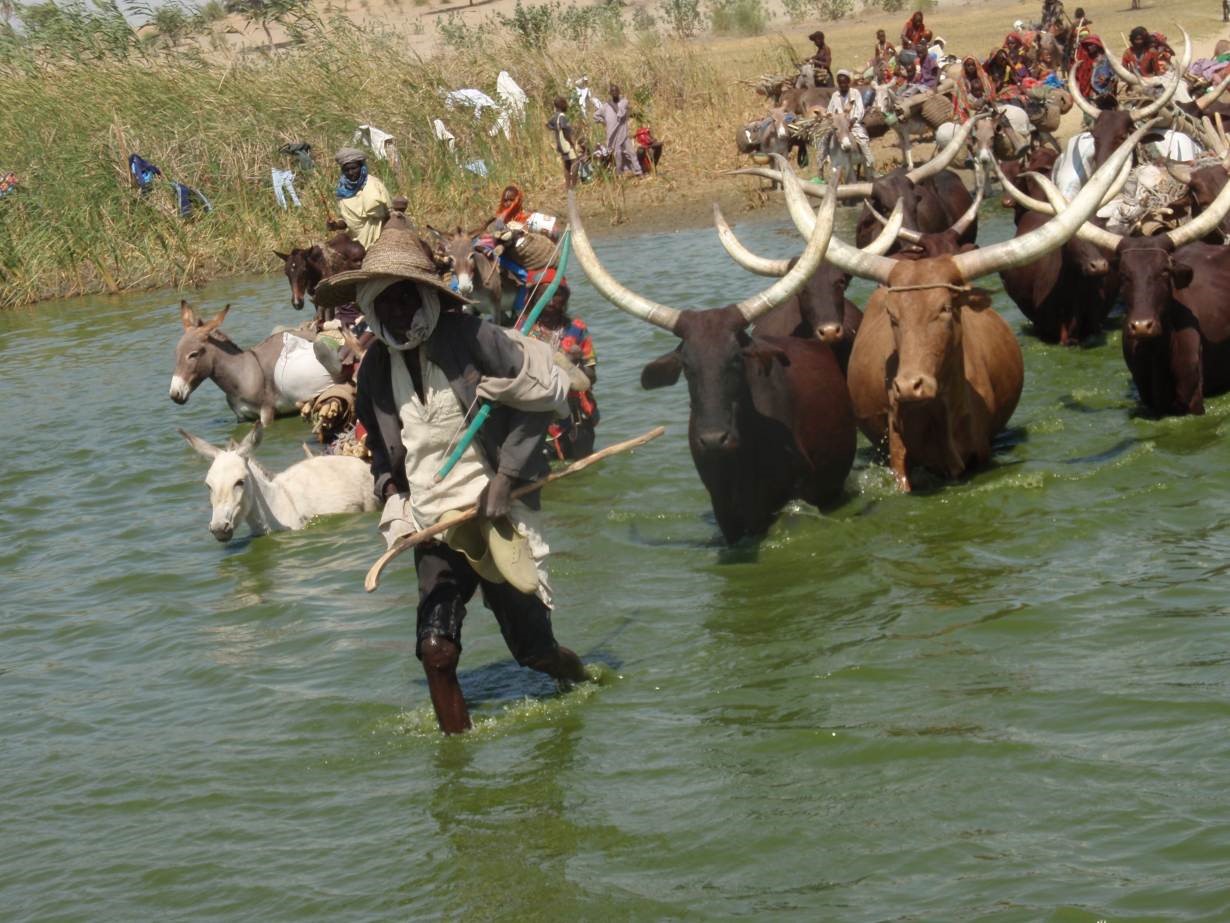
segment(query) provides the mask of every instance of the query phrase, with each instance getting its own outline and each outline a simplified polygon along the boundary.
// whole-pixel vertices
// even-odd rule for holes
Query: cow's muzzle
[[[293,297],[291,302],[292,306],[295,310],[302,310],[304,306],[304,302],[303,298],[295,299]]]
[[[706,452],[731,452],[737,449],[739,444],[738,437],[728,430],[710,430],[696,434],[696,440],[699,447]]]
[[[893,382],[893,394],[899,402],[921,402],[934,400],[938,393],[937,381],[934,376],[923,374],[905,374],[896,376]]]
[[[824,324],[816,328],[816,335],[819,340],[831,346],[839,343],[844,339],[842,326],[839,324]]]
[[[1107,259],[1103,257],[1098,257],[1085,260],[1082,265],[1082,274],[1086,276],[1095,277],[1105,276],[1109,270],[1109,263]]]
[[[1135,339],[1145,340],[1157,338],[1161,333],[1161,325],[1154,319],[1149,319],[1130,321],[1127,326],[1129,336]]]

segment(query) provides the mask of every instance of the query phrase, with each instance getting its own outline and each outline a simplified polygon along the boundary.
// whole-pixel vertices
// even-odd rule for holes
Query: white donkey
[[[250,457],[262,439],[263,427],[258,422],[240,444],[219,448],[183,430],[177,430],[197,452],[212,461],[204,483],[209,487],[212,510],[209,530],[219,542],[230,541],[240,520],[246,520],[254,535],[262,535],[272,531],[301,529],[316,516],[344,512],[372,511],[377,508],[372,475],[366,461],[348,456],[318,456],[303,460],[274,475]]]

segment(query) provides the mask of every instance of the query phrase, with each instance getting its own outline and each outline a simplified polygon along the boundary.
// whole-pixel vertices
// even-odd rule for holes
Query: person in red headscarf
[[[967,56],[962,63],[962,73],[956,83],[955,110],[958,118],[964,123],[978,110],[996,100],[996,93],[988,74],[974,56]]]
[[[1106,59],[1106,51],[1100,38],[1096,36],[1090,35],[1080,40],[1076,53],[1076,81],[1082,95],[1087,99],[1096,104],[1103,99],[1113,100],[1116,92],[1116,78]]]
[[[494,220],[500,220],[506,225],[511,222],[519,222],[523,223],[529,218],[523,207],[523,192],[515,185],[508,185],[502,192],[500,204]]]
[[[1137,26],[1131,32],[1129,38],[1129,47],[1123,54],[1122,63],[1125,68],[1144,77],[1159,76],[1167,72],[1167,67],[1163,57],[1163,49],[1168,49],[1163,35],[1160,49],[1154,37],[1142,26]]]
[[[932,31],[925,26],[923,13],[917,10],[907,21],[901,32],[901,48],[913,48],[918,45],[928,43],[932,37]]]

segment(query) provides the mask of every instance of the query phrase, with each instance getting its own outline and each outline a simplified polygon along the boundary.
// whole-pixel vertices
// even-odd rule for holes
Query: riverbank
[[[491,214],[503,185],[516,181],[536,208],[563,213],[564,200],[558,160],[544,127],[553,95],[566,93],[576,77],[588,73],[597,88],[617,81],[632,101],[635,124],[648,124],[667,143],[660,174],[642,181],[602,179],[582,189],[583,208],[595,227],[626,224],[639,231],[708,224],[714,197],[734,217],[764,205],[768,198],[753,181],[721,176],[740,164],[732,139],[739,124],[763,111],[764,103],[739,81],[766,72],[783,72],[805,44],[778,36],[684,42],[629,30],[619,46],[527,48],[506,31],[426,59],[406,51],[406,35],[335,21],[309,35],[302,45],[272,56],[237,55],[222,59],[183,51],[150,58],[5,64],[0,70],[0,105],[11,128],[0,139],[0,172],[15,170],[23,185],[0,203],[0,308],[56,297],[166,286],[189,288],[228,274],[277,270],[272,252],[317,239],[334,201],[332,151],[348,141],[358,123],[375,124],[395,135],[402,158],[400,165],[372,164],[393,191],[409,196],[411,217],[423,224],[468,227]],[[444,92],[473,85],[491,93],[498,71],[507,69],[530,96],[524,123],[513,125],[510,138],[489,134],[495,120],[443,109]],[[931,14],[953,49],[984,49],[999,41],[1015,16],[1029,15],[1025,3],[981,6],[979,15]],[[311,143],[321,167],[297,182],[304,208],[281,211],[274,202],[269,170],[289,164],[276,153],[280,145],[298,140]],[[900,18],[886,13],[828,26],[839,64],[856,64],[864,37]],[[1167,12],[1184,21],[1206,52],[1225,27],[1194,0],[1182,0]],[[152,194],[140,196],[128,181],[126,157],[137,151],[164,171]],[[214,210],[185,220],[175,215],[170,181],[200,189]],[[1157,19],[1157,11],[1091,12],[1110,42],[1138,19]],[[456,138],[455,153],[436,140],[430,126],[442,117]],[[485,177],[466,169],[481,161]]]

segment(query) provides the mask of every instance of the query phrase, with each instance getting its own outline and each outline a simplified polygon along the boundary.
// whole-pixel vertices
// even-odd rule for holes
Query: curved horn
[[[1117,249],[1119,243],[1123,236],[1087,221],[1076,231],[1076,236],[1087,242],[1113,252]],[[1033,174],[1036,180],[1050,201],[1053,210],[1062,211],[1069,206],[1059,189],[1052,183],[1050,179],[1040,174]]]
[[[781,173],[786,203],[792,219],[800,233],[806,238],[811,236],[815,219],[803,193],[805,188],[793,170],[781,155],[773,155],[779,159],[782,167]],[[863,250],[875,256],[881,256],[891,249],[900,233],[904,218],[903,204],[899,200],[880,234]]]
[[[1193,169],[1189,164],[1173,161],[1167,158],[1165,162],[1165,166],[1169,174],[1177,181],[1186,186],[1190,186],[1192,178]]]
[[[1122,64],[1121,57],[1117,58],[1111,53],[1109,49],[1104,50],[1109,65],[1119,79],[1130,85],[1143,86],[1144,84],[1140,76],[1129,70]]]
[[[996,161],[995,167],[1005,192],[1019,204],[1033,211],[1049,215],[1057,214],[1053,196],[1051,202],[1045,202],[1031,197],[1017,186],[1010,182]],[[1111,186],[1104,195],[1098,207],[1102,208],[1121,193],[1131,174],[1132,162],[1129,158],[1124,164]],[[1034,176],[1041,184],[1043,180],[1050,184],[1050,179],[1033,170],[1021,176]],[[1059,209],[1066,207],[1067,202],[1056,188],[1055,192],[1061,196]]]
[[[1169,239],[1177,249],[1202,238],[1218,228],[1226,214],[1230,212],[1230,182],[1227,182],[1209,207],[1183,225],[1167,233]]]
[[[1202,132],[1204,141],[1209,150],[1216,155],[1223,158],[1230,152],[1230,148],[1223,134],[1214,124],[1213,120],[1208,116],[1202,116],[1201,121]]]
[[[1230,74],[1228,74],[1212,90],[1195,100],[1195,104],[1198,110],[1203,113],[1218,100],[1230,84]]]
[[[839,185],[837,189],[837,197],[841,200],[853,200],[865,198],[871,195],[873,190],[873,184],[869,182],[862,183],[852,183]]]
[[[743,268],[758,275],[776,277],[784,276],[789,270],[789,261],[782,259],[770,259],[761,257],[747,249],[742,245],[725,219],[716,201],[713,205],[715,223],[721,244],[733,261]]]
[[[957,220],[950,229],[959,236],[964,235],[976,218],[984,197],[987,183],[985,171],[980,158],[975,158],[974,164],[975,174],[976,192],[971,205]]]
[[[806,248],[793,267],[780,279],[762,292],[738,302],[735,306],[749,324],[798,292],[819,268],[823,260],[831,238],[836,212],[836,193],[831,186],[819,210]]]
[[[826,257],[831,264],[850,274],[882,283],[886,283],[897,262],[881,255],[849,246],[833,235],[829,242]],[[815,221],[802,190],[802,184],[792,170],[783,170],[783,184],[786,201],[792,217],[800,231]],[[900,206],[899,202],[889,225],[877,240],[877,244],[892,229],[891,243],[897,236],[893,229]]]
[[[966,253],[957,254],[952,257],[963,278],[968,281],[1004,269],[1028,264],[1043,254],[1064,244],[1098,208],[1102,198],[1115,181],[1124,164],[1129,162],[1136,145],[1145,134],[1155,126],[1150,122],[1139,126],[1094,174],[1071,203],[1052,219],[1039,228],[1020,237]]]
[[[998,177],[1004,190],[1017,204],[1036,212],[1051,215],[1055,214],[1055,209],[1048,203],[1031,197],[1022,190],[1005,175],[999,162],[993,158],[992,162]]]
[[[902,227],[897,233],[897,237],[912,244],[919,244],[922,239],[922,233]],[[863,203],[870,213],[883,227],[887,228],[891,219],[884,216],[876,210],[874,206],[868,198]],[[900,200],[894,212],[902,211]]]
[[[623,286],[612,277],[601,264],[593,250],[580,218],[573,191],[568,192],[569,219],[572,230],[572,248],[583,270],[600,294],[614,305],[627,313],[674,333],[680,314],[677,309],[646,299]]]
[[[1130,110],[1130,114],[1135,121],[1150,119],[1170,103],[1176,92],[1190,63],[1192,54],[1192,45],[1190,36],[1184,29],[1180,28],[1184,37],[1184,50],[1180,61],[1174,69],[1174,78],[1163,92],[1157,99],[1143,107]]]
[[[747,175],[756,176],[781,183],[782,179],[780,171],[765,167],[745,167],[725,172],[728,175]],[[803,186],[803,191],[806,195],[819,199],[824,199],[825,189],[809,183]],[[870,184],[857,184],[867,186],[870,195]],[[843,198],[839,190],[838,195],[839,200]]]
[[[910,171],[906,175],[912,182],[919,183],[938,174],[948,167],[967,142],[975,124],[975,119],[969,119],[960,128],[946,146],[928,162]]]
[[[1091,119],[1096,120],[1101,111],[1083,96],[1076,75],[1076,66],[1075,63],[1068,73],[1068,89],[1075,103],[1082,112]]]

